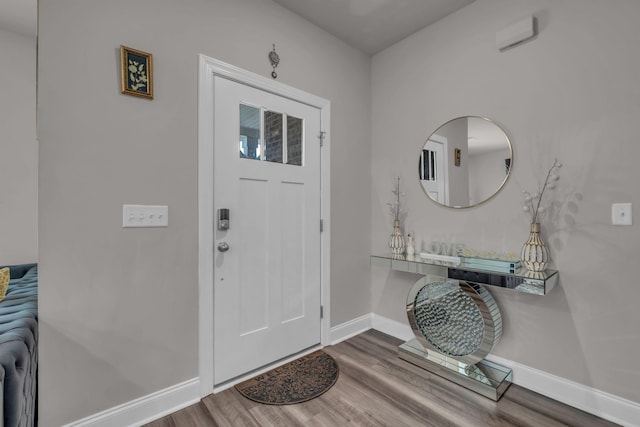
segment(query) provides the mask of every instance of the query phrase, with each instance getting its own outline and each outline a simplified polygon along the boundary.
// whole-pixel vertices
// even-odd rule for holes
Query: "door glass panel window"
[[[299,118],[288,116],[287,119],[287,164],[301,166],[302,164],[302,154],[303,124],[303,120]]]
[[[269,111],[264,111],[264,129],[265,151],[265,160],[271,162],[283,163],[283,115],[280,113]]]
[[[260,136],[261,112],[260,108],[242,104],[240,104],[240,136],[239,147],[240,157],[256,160],[261,160],[261,143]]]
[[[303,119],[249,105],[240,104],[239,108],[240,118],[239,147],[239,154],[241,158],[287,164],[301,167],[303,163],[304,139],[304,123]]]
[[[419,171],[421,180],[430,181],[437,181],[437,169],[436,165],[437,159],[437,153],[431,150],[423,149],[419,164]]]

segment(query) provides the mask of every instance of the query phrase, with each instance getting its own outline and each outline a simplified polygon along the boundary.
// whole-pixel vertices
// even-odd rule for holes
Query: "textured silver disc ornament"
[[[268,57],[272,66],[273,70],[271,74],[272,78],[276,79],[277,78],[277,74],[275,70],[278,65],[280,61],[280,58],[275,49],[275,44],[273,44],[273,49],[269,52]]]
[[[410,325],[419,343],[425,348],[453,358],[465,364],[475,364],[483,360],[499,341],[502,333],[502,321],[499,309],[491,294],[483,287],[477,284],[454,280],[430,282],[425,276],[414,284],[407,297],[407,314]]]

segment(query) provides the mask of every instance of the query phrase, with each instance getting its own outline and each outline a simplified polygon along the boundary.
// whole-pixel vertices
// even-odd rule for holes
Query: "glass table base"
[[[398,347],[398,357],[446,379],[497,402],[512,382],[512,370],[489,361],[483,360],[474,365],[465,364],[453,358],[426,349],[414,338]]]

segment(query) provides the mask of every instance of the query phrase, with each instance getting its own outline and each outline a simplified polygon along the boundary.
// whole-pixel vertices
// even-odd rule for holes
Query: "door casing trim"
[[[323,231],[321,235],[321,303],[324,315],[321,321],[321,346],[330,345],[330,321],[331,317],[330,296],[330,240],[331,232],[330,209],[330,149],[331,145],[330,118],[330,101],[201,54],[199,58],[198,93],[198,253],[199,313],[198,317],[199,329],[199,373],[201,398],[214,392],[214,294],[213,290],[214,274],[213,256],[214,250],[213,158],[214,152],[214,79],[218,76],[315,107],[321,111],[320,128],[325,134],[320,154],[321,170],[321,217],[323,221]]]

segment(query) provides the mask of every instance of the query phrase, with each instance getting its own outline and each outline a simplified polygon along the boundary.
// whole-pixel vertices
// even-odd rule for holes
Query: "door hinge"
[[[323,219],[320,219],[320,231],[322,234],[323,230]]]
[[[326,132],[324,131],[320,131],[319,136],[320,146],[322,147],[324,144],[324,140],[326,136]]]
[[[323,306],[320,306],[320,318],[323,319],[324,315],[324,313]]]

